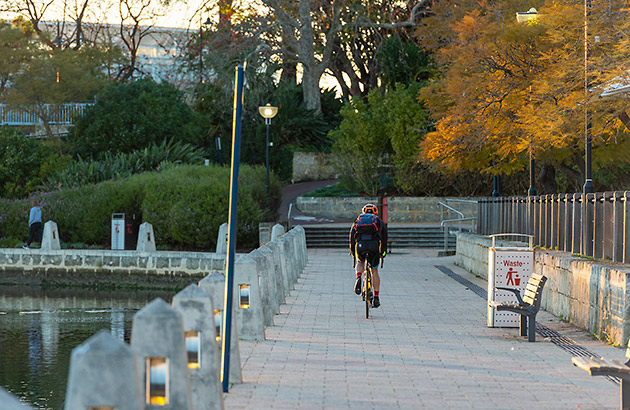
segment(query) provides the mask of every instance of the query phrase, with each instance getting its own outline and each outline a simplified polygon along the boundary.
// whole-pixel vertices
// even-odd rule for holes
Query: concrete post
[[[279,312],[279,307],[276,284],[273,274],[273,262],[267,260],[267,256],[269,256],[269,252],[261,250],[264,248],[258,248],[250,252],[248,256],[252,258],[256,263],[256,267],[258,272],[261,293],[261,297],[263,302],[263,309],[264,323],[265,327],[269,326],[273,326],[273,316]]]
[[[264,257],[265,266],[270,278],[270,282],[273,287],[273,299],[274,305],[272,306],[273,310],[273,314],[279,314],[279,308],[281,304],[285,303],[284,291],[281,273],[277,271],[276,263],[274,258],[274,254],[270,247],[266,246],[266,245],[256,250]]]
[[[59,236],[58,230],[56,222],[52,221],[47,221],[44,225],[41,247],[42,250],[57,250],[61,249],[60,245]]]
[[[283,269],[287,277],[288,284],[289,290],[294,289],[295,279],[293,268],[291,261],[290,252],[290,248],[288,239],[283,236],[276,239],[275,242],[277,242],[280,250],[281,260],[282,265],[283,263]]]
[[[210,295],[215,311],[216,317],[220,320],[214,325],[220,327],[220,338],[222,338],[223,329],[221,328],[222,324],[225,289],[225,276],[221,273],[215,271],[201,280],[199,283],[199,287]],[[229,381],[232,383],[241,383],[242,381],[240,356],[238,338],[238,333],[236,321],[236,316],[233,311],[232,318],[230,352],[230,358]],[[220,339],[218,343],[220,357],[222,357],[221,344]],[[235,310],[236,301],[233,304],[233,310]]]
[[[145,222],[140,225],[139,229],[137,245],[136,250],[143,252],[156,252],[156,244],[152,224]]]
[[[219,358],[214,318],[214,309],[210,295],[195,284],[191,284],[173,297],[172,306],[182,315],[186,342],[186,346],[189,359],[188,366],[190,374],[193,408],[197,410],[220,410],[224,409],[223,396],[220,380],[220,373]]]
[[[268,305],[263,308],[263,302],[259,276],[256,261],[248,255],[244,255],[235,262],[234,292],[236,299],[234,303],[236,311],[239,336],[241,340],[264,340],[264,309],[270,317],[270,301],[265,301]]]
[[[33,408],[21,402],[14,396],[10,393],[1,387],[0,388],[0,401],[3,410],[33,410]]]
[[[294,239],[294,234],[290,232],[283,236],[288,242],[289,250],[287,254],[290,258],[290,262],[294,279],[294,283],[296,283],[300,275],[300,271],[298,267],[298,263],[295,246]]]
[[[156,298],[133,316],[131,346],[136,354],[136,362],[140,377],[144,401],[148,408],[158,405],[165,410],[192,410],[191,390],[184,339],[184,330],[180,314],[160,298]]]
[[[106,407],[121,410],[139,410],[144,409],[134,353],[129,345],[115,337],[108,330],[102,330],[72,350],[65,402],[65,410],[100,408]]]
[[[300,252],[301,250],[303,256],[302,258],[303,266],[302,264],[302,269],[306,267],[306,265],[308,262],[308,256],[306,242],[306,237],[304,228],[300,225],[299,225],[294,228],[294,229],[298,234],[299,239],[300,243]]]
[[[271,240],[275,240],[277,238],[281,236],[286,233],[284,226],[280,224],[276,224],[272,227],[271,232]]]
[[[215,253],[222,255],[227,255],[227,248],[228,230],[228,226],[227,222],[220,225],[217,237],[217,242],[216,249]]]
[[[288,277],[285,264],[283,260],[281,248],[278,241],[271,241],[264,246],[272,252],[277,285],[279,290],[278,295],[280,304],[285,303],[290,291]]]

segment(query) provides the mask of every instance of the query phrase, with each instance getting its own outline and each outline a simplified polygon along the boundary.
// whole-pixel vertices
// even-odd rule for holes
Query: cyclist
[[[356,263],[356,280],[354,290],[357,295],[361,295],[361,276],[365,266],[366,252],[371,252],[374,256],[369,262],[372,267],[372,279],[374,291],[373,307],[376,308],[380,306],[379,292],[380,284],[380,279],[378,273],[378,265],[381,255],[384,259],[386,255],[387,241],[387,226],[378,216],[378,210],[376,206],[372,204],[366,204],[362,209],[361,213],[354,222],[350,231],[350,252],[358,263]]]

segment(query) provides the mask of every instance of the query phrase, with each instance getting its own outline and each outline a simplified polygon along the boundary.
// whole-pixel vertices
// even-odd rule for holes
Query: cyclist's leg
[[[372,281],[373,287],[375,292],[379,292],[380,288],[380,279],[377,268],[372,268]]]
[[[361,279],[360,279],[365,266],[364,260],[363,260],[357,255],[355,255],[356,259],[357,259],[356,268],[356,279],[354,289],[355,294],[359,295],[361,292]]]
[[[380,289],[380,278],[378,272],[378,266],[380,262],[380,258],[377,254],[370,262],[370,266],[372,266],[372,281],[374,290],[377,294],[377,296]]]

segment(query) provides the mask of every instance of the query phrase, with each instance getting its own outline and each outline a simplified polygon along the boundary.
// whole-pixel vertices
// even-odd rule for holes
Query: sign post
[[[241,125],[243,92],[243,82],[244,72],[243,67],[239,65],[236,69],[233,120],[233,130],[231,168],[230,190],[227,246],[228,250],[226,264],[226,274],[223,325],[223,334],[221,339],[222,345],[221,372],[221,380],[223,392],[227,393],[229,390],[229,370],[231,334],[234,272],[234,268],[237,225],[237,205],[240,152]]]

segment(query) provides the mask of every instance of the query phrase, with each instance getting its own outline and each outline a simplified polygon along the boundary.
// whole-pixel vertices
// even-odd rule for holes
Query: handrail
[[[463,217],[464,219],[464,214],[461,212],[449,206],[448,205],[441,202],[438,202],[438,205],[440,205],[460,215],[462,219]]]
[[[458,202],[473,203],[477,203],[480,201],[476,200],[471,200],[461,199],[449,198],[445,200],[448,201]]]
[[[533,243],[534,235],[525,234],[519,233],[501,233],[499,234],[493,234],[489,235],[492,239],[492,248],[495,248],[495,241],[497,237],[506,236],[517,236],[528,237],[529,239],[529,245],[530,249],[533,249]]]
[[[444,220],[441,222],[441,226],[444,226],[445,223],[459,222],[471,220],[476,220],[479,218],[477,217],[466,217],[464,218],[458,218],[454,219]]]
[[[446,229],[445,225],[448,224],[458,222],[456,223],[460,223],[463,221],[475,221],[479,218],[477,217],[467,217],[463,218],[459,218],[447,220],[443,220],[441,223],[441,226],[444,230],[444,253],[448,252],[448,229]],[[471,224],[471,230],[472,228],[474,224]],[[461,230],[461,225],[460,228]]]
[[[293,203],[290,203],[287,217],[288,225],[288,230],[292,229],[291,228],[291,215],[292,207]]]

